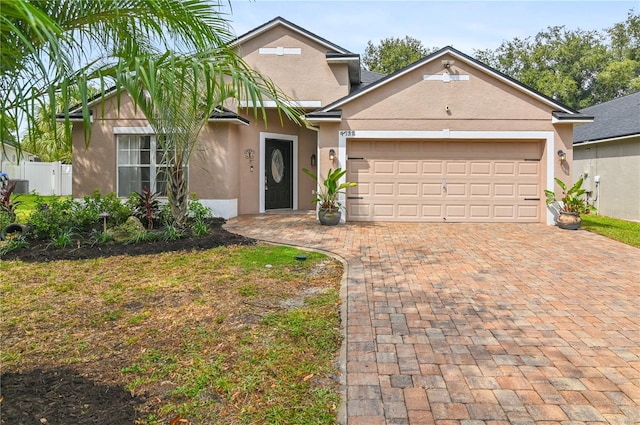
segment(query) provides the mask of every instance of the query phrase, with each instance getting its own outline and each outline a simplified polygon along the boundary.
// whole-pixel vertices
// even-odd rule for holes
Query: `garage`
[[[347,219],[351,221],[453,222],[540,222],[543,208],[542,157],[544,142],[537,140],[498,141],[476,140],[367,140],[353,139],[347,141],[347,180],[358,183],[356,187],[349,189],[347,195]]]

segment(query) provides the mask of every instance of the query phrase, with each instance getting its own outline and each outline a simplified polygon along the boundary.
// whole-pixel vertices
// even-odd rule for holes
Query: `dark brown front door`
[[[265,144],[265,170],[266,174],[265,185],[265,209],[281,209],[293,207],[292,150],[292,141],[273,139],[266,139]]]

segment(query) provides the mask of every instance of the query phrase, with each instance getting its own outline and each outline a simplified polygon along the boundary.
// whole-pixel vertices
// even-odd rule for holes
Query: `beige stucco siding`
[[[580,145],[574,146],[573,153],[573,175],[574,181],[584,175],[585,179],[583,186],[589,193],[589,199],[598,207],[598,214],[627,220],[640,221],[640,136],[621,140]],[[595,176],[599,176],[600,183],[596,185]]]
[[[298,142],[298,165],[299,185],[297,195],[299,209],[313,209],[311,192],[314,187],[313,181],[300,172],[302,167],[313,168],[310,163],[311,155],[316,153],[316,132],[291,122],[279,116],[276,110],[270,109],[267,113],[266,125],[259,116],[257,121],[251,112],[245,116],[252,123],[248,126],[219,122],[207,122],[199,135],[199,141],[193,152],[189,166],[189,191],[197,194],[200,199],[237,201],[239,214],[259,213],[260,137],[261,133],[273,133],[296,138]],[[85,196],[96,190],[104,194],[117,191],[117,145],[113,127],[148,127],[148,122],[139,111],[135,113],[133,103],[126,94],[121,97],[120,113],[118,113],[115,96],[108,98],[104,106],[98,104],[94,109],[95,122],[92,127],[92,134],[90,146],[85,150],[82,124],[76,123],[73,129],[74,153],[74,171],[73,194],[77,197]],[[245,151],[250,149],[256,154],[252,162],[245,157]]]
[[[285,27],[276,27],[258,37],[250,39],[239,47],[239,51],[243,58],[252,68],[269,77],[283,92],[294,100],[311,101],[321,101],[321,106],[325,106],[331,102],[348,94],[349,88],[347,64],[328,64],[326,59],[327,47],[317,43]],[[272,54],[260,54],[259,49],[263,47],[270,48],[284,47],[289,48],[301,48],[301,54],[276,55]]]
[[[489,128],[496,130],[522,130],[524,122],[533,122],[529,127],[539,129],[541,124],[551,128],[551,108],[514,88],[465,63],[456,62],[449,71],[450,75],[468,76],[470,80],[444,82],[424,80],[424,75],[435,75],[442,76],[445,72],[439,60],[413,70],[400,78],[395,79],[342,106],[343,114],[355,126],[359,126],[358,121],[376,120],[375,125],[382,129],[398,127],[397,120],[406,124],[413,122],[414,129],[448,128],[452,130],[463,130]],[[368,122],[366,126],[370,127],[372,123]]]

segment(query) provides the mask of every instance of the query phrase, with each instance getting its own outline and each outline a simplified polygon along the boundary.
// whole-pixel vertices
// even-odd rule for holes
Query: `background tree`
[[[388,38],[381,40],[379,44],[375,45],[369,40],[362,60],[366,68],[371,71],[386,74],[390,74],[412,63],[439,49],[436,48],[427,49],[423,46],[421,41],[406,35],[404,39],[398,38]]]
[[[50,118],[52,114],[51,105],[47,104],[36,109],[36,119],[33,130],[29,132],[19,141],[22,149],[38,156],[42,161],[49,162],[59,161],[70,164],[72,160],[72,141],[70,135],[64,130],[64,124],[59,122],[53,123]],[[81,103],[81,97],[77,87],[70,90],[69,102],[73,105]],[[56,104],[58,108],[54,113],[61,113],[65,102],[59,93],[56,97]],[[98,94],[99,90],[91,86],[87,86],[87,93],[90,98]]]
[[[570,30],[564,27],[550,27],[533,37],[519,38],[504,42],[496,49],[475,50],[475,55],[478,59],[533,88],[569,106],[579,109],[640,90],[640,16],[629,12],[627,20],[603,31]]]

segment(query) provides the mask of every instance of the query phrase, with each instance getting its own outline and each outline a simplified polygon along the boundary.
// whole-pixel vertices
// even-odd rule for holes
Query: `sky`
[[[377,44],[383,39],[392,37],[401,38],[409,36],[420,40],[425,48],[451,46],[471,56],[478,49],[495,49],[504,41],[509,41],[516,37],[524,38],[534,35],[550,26],[565,26],[569,29],[602,30],[626,19],[630,9],[640,14],[640,0],[614,0],[602,1],[578,0],[516,1],[495,0],[491,1],[375,0],[343,1],[335,0],[231,0],[231,13],[229,17],[235,33],[239,36],[278,16],[282,17],[354,53],[363,54],[369,40]]]

